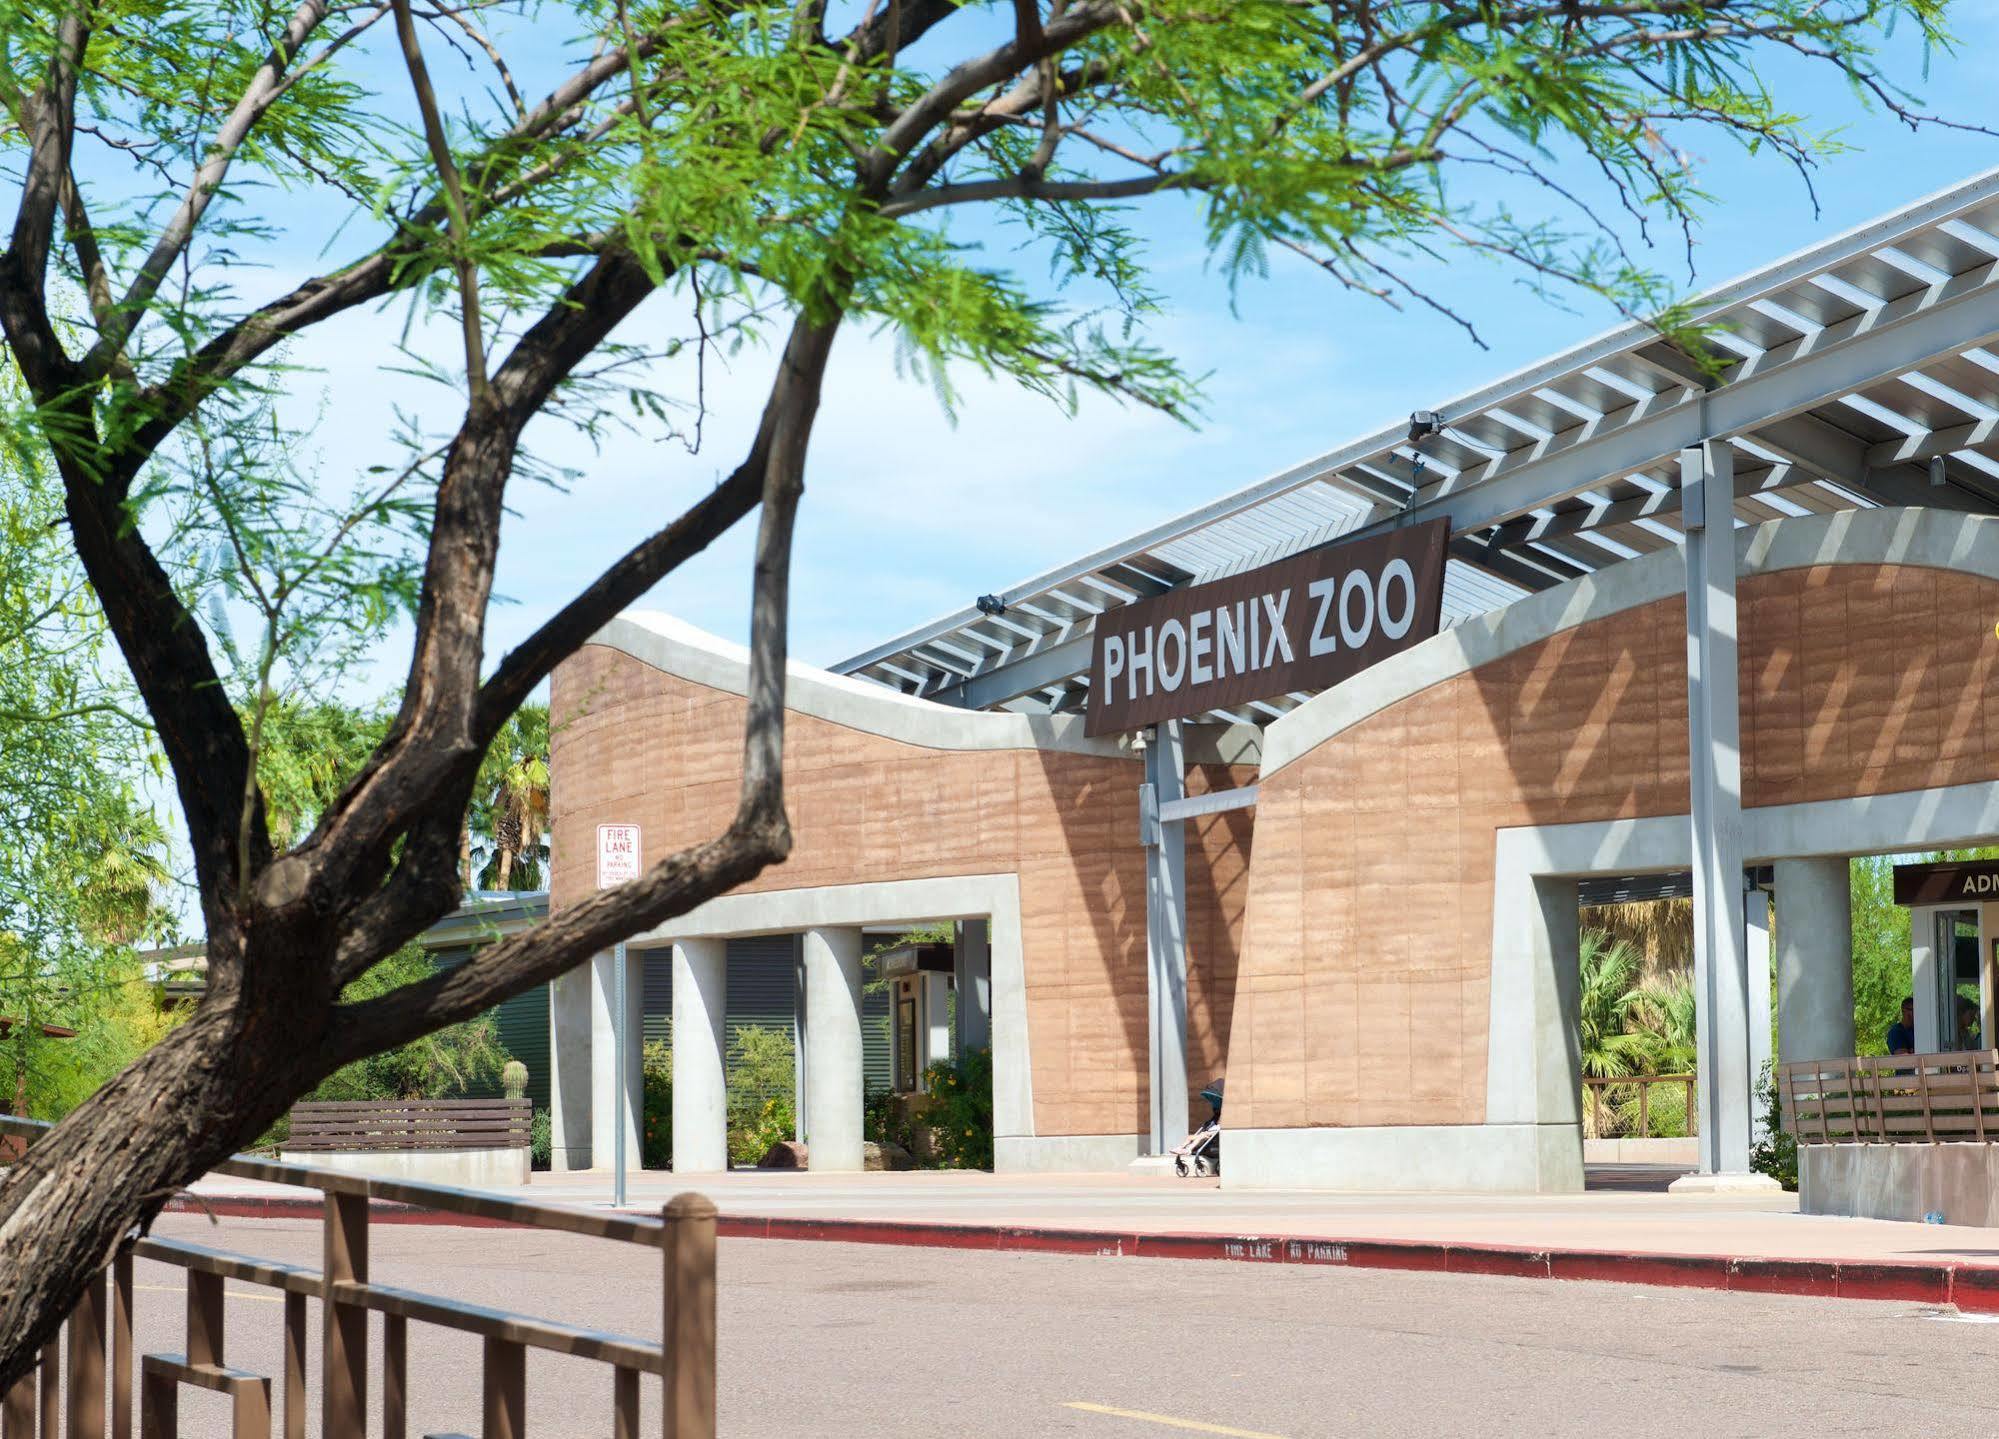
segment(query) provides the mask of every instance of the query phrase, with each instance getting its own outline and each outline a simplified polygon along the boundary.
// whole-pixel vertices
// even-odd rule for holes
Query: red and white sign
[[[597,888],[602,889],[612,888],[638,878],[641,871],[640,826],[627,824],[600,824],[597,830]]]

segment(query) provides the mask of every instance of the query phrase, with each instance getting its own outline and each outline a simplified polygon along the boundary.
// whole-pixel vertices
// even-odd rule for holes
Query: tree
[[[1880,72],[1871,48],[1893,22],[1941,42],[1944,0],[1517,0],[1231,0],[877,0],[837,17],[819,0],[582,0],[572,5],[230,0],[8,0],[0,81],[20,185],[0,272],[0,326],[26,392],[8,431],[61,478],[68,534],[157,731],[187,829],[209,951],[209,988],[192,1016],[35,1146],[0,1187],[0,1386],[19,1376],[96,1267],[176,1188],[265,1128],[299,1094],[342,1066],[462,1020],[782,861],[789,845],[780,774],[789,547],[820,390],[842,325],[885,326],[947,394],[954,363],[1001,374],[1067,405],[1087,389],[1189,415],[1193,387],[1143,331],[1156,302],[1125,202],[1175,195],[1233,279],[1254,275],[1275,248],[1302,252],[1339,284],[1392,300],[1428,300],[1403,265],[1444,245],[1510,259],[1538,283],[1572,282],[1679,330],[1660,286],[1598,212],[1690,223],[1701,200],[1691,141],[1700,132],[1809,164],[1824,144],[1758,80],[1764,57],[1828,66],[1901,115],[1918,113]],[[611,617],[753,510],[758,510],[742,799],[728,829],[451,970],[349,1003],[339,996],[459,899],[459,838],[492,740],[551,670]],[[715,487],[682,513],[650,516],[634,545],[489,669],[484,628],[509,485],[566,476],[535,449],[560,421],[596,436],[620,419],[699,443],[704,357],[743,337],[771,340],[776,367],[753,438]],[[457,336],[449,363],[400,346],[382,364],[451,389],[450,424],[385,412],[378,437],[403,448],[343,489],[277,417],[295,343],[330,321],[387,300]],[[274,834],[259,761],[269,715],[312,668],[362,645],[405,610],[415,634],[399,707],[359,771],[289,846]],[[249,300],[256,273],[237,262],[293,217],[342,257],[322,274]],[[1501,171],[1546,216],[1452,200],[1450,174]],[[575,59],[539,102],[520,93],[508,46]],[[478,63],[441,94],[428,62],[443,45]],[[692,357],[684,387],[652,378],[667,351]],[[1006,239],[1007,271],[967,242],[989,232]],[[1592,194],[1564,182],[1572,164],[1598,178]]]
[[[507,721],[487,752],[467,824],[466,856],[469,862],[472,834],[476,829],[486,836],[489,857],[481,878],[493,889],[538,888],[545,883],[543,867],[548,857],[548,827],[550,818],[549,719],[547,705],[524,705]]]

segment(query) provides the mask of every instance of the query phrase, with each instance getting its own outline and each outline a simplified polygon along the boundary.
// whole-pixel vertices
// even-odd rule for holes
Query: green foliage
[[[386,732],[390,714],[380,707],[360,708],[325,700],[281,699],[268,707],[262,717],[262,741],[258,755],[258,777],[266,802],[267,821],[274,843],[285,848],[304,836],[366,761]]]
[[[1857,1053],[1885,1054],[1887,1030],[1899,1017],[1900,1004],[1912,993],[1910,911],[1892,901],[1892,857],[1858,857],[1849,863],[1852,922],[1852,965]]]
[[[337,1101],[459,1097],[476,1092],[490,1092],[497,1086],[506,1055],[499,1042],[494,1018],[489,1014],[432,1032],[403,1046],[368,1057],[334,1072],[306,1097]],[[438,970],[422,946],[411,944],[382,961],[350,983],[341,995],[345,1003],[368,999],[429,978]]]
[[[1638,951],[1625,939],[1588,927],[1580,933],[1579,1029],[1581,1073],[1594,1079],[1694,1073],[1697,1061],[1693,988],[1686,976],[1640,984]],[[1637,1133],[1642,1113],[1639,1087],[1631,1084],[1587,1094],[1583,1119],[1586,1136]],[[1652,1086],[1642,1099],[1644,1126],[1649,1135],[1668,1137],[1689,1133],[1684,1090],[1676,1085]]]
[[[1656,1051],[1654,1036],[1637,1022],[1646,1014],[1646,994],[1638,986],[1639,961],[1636,951],[1623,940],[1610,940],[1597,930],[1583,930],[1580,939],[1580,978],[1578,1016],[1582,1075],[1595,1078],[1618,1077],[1643,1072]]]
[[[756,1164],[774,1143],[796,1137],[795,1089],[796,1059],[793,1038],[787,1030],[749,1024],[735,1029],[727,1057],[728,1081],[728,1150],[732,1164]]]
[[[916,1126],[892,1089],[881,1086],[869,1086],[864,1097],[864,1139],[880,1144],[893,1144],[914,1153],[916,1149]]]
[[[525,705],[505,722],[482,762],[468,822],[475,852],[484,859],[476,887],[495,890],[536,889],[546,886],[550,790],[549,765],[550,746],[549,715],[546,705]]]
[[[0,1109],[11,1107],[19,1093],[33,1117],[57,1119],[154,1041],[168,1027],[131,946],[148,935],[165,937],[172,925],[161,901],[169,880],[165,829],[138,784],[158,762],[126,676],[107,642],[103,619],[65,539],[60,489],[27,458],[0,455],[0,796],[0,1014],[21,1020],[0,1041]],[[46,1039],[43,1023],[77,1029],[76,1039]]]
[[[531,1170],[548,1171],[552,1166],[552,1115],[546,1108],[536,1110],[531,1120],[530,1135]]]
[[[775,1143],[793,1139],[796,1134],[796,1118],[793,1100],[789,1094],[738,1103],[732,1096],[730,1107],[730,1125],[728,1135],[728,1151],[731,1165],[756,1165]]]
[[[734,1029],[727,1056],[728,1086],[733,1102],[757,1103],[778,1096],[790,1101],[795,1092],[796,1059],[794,1041],[788,1030],[771,1026],[743,1025]]]
[[[993,1165],[992,1059],[990,1049],[975,1049],[948,1061],[941,1061],[926,1068],[923,1078],[928,1099],[920,1118],[936,1131],[939,1157],[946,1167],[990,1170]]]
[[[1765,1135],[1752,1147],[1750,1161],[1752,1171],[1775,1178],[1786,1191],[1798,1190],[1798,1150],[1795,1138],[1783,1130],[1781,1120],[1781,1103],[1775,1087],[1773,1066],[1766,1063],[1758,1080],[1755,1100],[1763,1107]]]
[[[647,1169],[670,1169],[672,1158],[672,1055],[670,1046],[664,1041],[652,1040],[645,1043],[642,1050],[642,1111],[641,1164]]]
[[[1893,901],[1893,869],[1896,863],[1961,861],[1999,857],[1999,847],[1942,850],[1912,855],[1862,857],[1852,860],[1849,867],[1852,922],[1852,963],[1857,1053],[1885,1054],[1887,1029],[1899,1019],[1900,1006],[1912,993],[1910,910]]]

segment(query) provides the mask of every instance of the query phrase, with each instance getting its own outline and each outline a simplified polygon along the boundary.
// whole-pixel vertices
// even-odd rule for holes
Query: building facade
[[[675,1065],[687,1064],[688,1168],[712,1167],[722,1097],[720,944],[758,934],[798,937],[806,1132],[816,1168],[859,1162],[861,929],[940,922],[957,926],[959,1028],[993,1047],[996,1161],[1002,1169],[1102,1169],[1161,1155],[1185,1135],[1191,1096],[1226,1076],[1226,1184],[1561,1191],[1582,1186],[1577,1020],[1579,886],[1621,876],[1683,875],[1694,898],[1702,1182],[1747,1185],[1755,1083],[1774,1025],[1782,1059],[1853,1053],[1848,858],[1992,842],[1999,821],[1999,353],[1999,172],[1743,277],[1694,307],[1717,338],[1705,363],[1631,326],[1016,586],[826,670],[790,667],[784,773],[794,853],[747,887],[632,941],[634,956],[673,954]],[[639,824],[648,863],[724,830],[739,794],[746,654],[661,615],[630,614],[610,625],[554,676],[554,906],[592,889],[595,827]],[[1194,697],[1205,636],[1266,621],[1244,652],[1284,660],[1365,647],[1365,662],[1268,694],[1243,673]],[[610,1122],[603,1043],[562,1056],[563,1015],[602,1014],[606,958],[557,995],[557,1084],[593,1094],[569,1124]],[[1110,697],[1144,653],[1152,682],[1189,689],[1138,714]]]

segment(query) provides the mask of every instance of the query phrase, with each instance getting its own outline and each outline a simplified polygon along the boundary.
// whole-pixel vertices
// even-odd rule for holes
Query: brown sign
[[[1961,902],[1999,901],[1999,860],[1898,865],[1894,870],[1894,899],[1896,904],[1906,906],[1940,905]]]
[[[1122,732],[1294,691],[1321,691],[1438,632],[1449,520],[1441,519],[1368,537],[1322,546],[1244,573],[1142,599],[1099,616],[1094,634],[1087,733],[1094,735]]]

